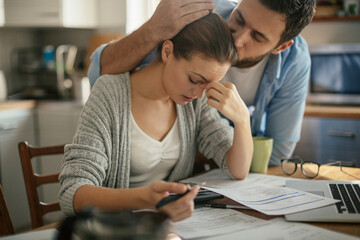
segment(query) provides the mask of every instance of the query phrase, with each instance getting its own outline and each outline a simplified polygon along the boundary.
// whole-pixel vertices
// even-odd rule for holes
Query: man
[[[88,73],[92,85],[100,74],[116,74],[134,69],[142,59],[147,63],[154,58],[153,54],[148,55],[156,46],[160,42],[173,36],[187,24],[207,14],[212,8],[226,19],[232,31],[239,58],[238,63],[229,70],[224,80],[234,83],[244,101],[248,106],[251,113],[251,127],[253,136],[265,135],[274,138],[273,150],[269,165],[279,165],[282,158],[291,156],[299,139],[304,110],[310,70],[310,58],[306,42],[298,35],[304,27],[308,25],[314,15],[315,0],[243,0],[238,3],[226,0],[214,0],[214,4],[208,0],[162,0],[150,20],[128,36],[120,40],[98,48],[92,56],[92,63]]]

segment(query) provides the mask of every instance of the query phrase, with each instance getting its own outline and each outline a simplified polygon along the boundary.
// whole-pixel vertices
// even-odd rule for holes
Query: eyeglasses
[[[314,178],[318,176],[320,168],[320,166],[325,165],[334,165],[338,164],[342,172],[342,168],[341,161],[338,161],[325,164],[321,164],[314,162],[310,161],[304,162],[301,158],[297,156],[292,156],[294,157],[283,159],[282,158],[281,163],[282,171],[287,175],[293,175],[296,171],[299,163],[301,167],[301,171],[304,176],[310,178]]]

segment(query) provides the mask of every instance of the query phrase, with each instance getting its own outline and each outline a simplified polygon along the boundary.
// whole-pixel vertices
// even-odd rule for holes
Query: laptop
[[[286,187],[300,190],[326,197],[341,200],[341,201],[334,204],[319,208],[285,215],[286,220],[291,221],[321,222],[360,222],[360,181],[345,181],[323,180],[286,180]]]

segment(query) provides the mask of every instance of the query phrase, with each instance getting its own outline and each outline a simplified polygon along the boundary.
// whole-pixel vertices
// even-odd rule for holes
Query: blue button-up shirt
[[[270,160],[269,165],[279,165],[282,158],[291,156],[298,141],[299,141],[303,115],[305,107],[310,71],[310,57],[307,44],[301,36],[297,36],[294,40],[294,44],[279,54],[270,54],[269,58],[257,91],[254,101],[254,109],[251,120],[251,128],[253,136],[268,136],[274,139],[272,155]],[[106,45],[102,45],[95,51],[91,57],[92,62],[89,69],[88,75],[92,86],[96,80],[100,75],[100,62],[101,54]],[[227,20],[237,3],[226,0],[214,0],[216,11]],[[141,64],[148,63],[153,60],[155,55],[153,51]]]

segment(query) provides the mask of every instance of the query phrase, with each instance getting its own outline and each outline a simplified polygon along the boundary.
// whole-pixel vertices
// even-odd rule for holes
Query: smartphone
[[[221,198],[225,197],[222,195],[209,190],[204,189],[200,189],[197,195],[194,199],[194,202],[197,203],[212,200]],[[178,199],[187,194],[190,190],[188,190],[184,193],[180,194],[171,194],[168,196],[159,201],[159,202],[156,206],[157,209]]]

